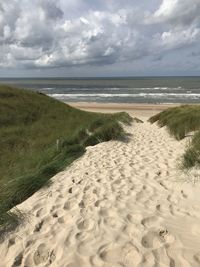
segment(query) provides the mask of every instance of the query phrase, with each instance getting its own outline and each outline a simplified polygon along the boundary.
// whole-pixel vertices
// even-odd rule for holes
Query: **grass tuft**
[[[167,129],[168,127],[170,133],[175,136],[176,139],[179,140],[183,139],[186,135],[188,133],[192,131],[195,131],[200,129],[200,106],[196,105],[184,105],[182,106],[168,109],[150,118],[149,120],[151,123],[158,122],[159,127],[167,126]]]
[[[115,122],[110,122],[107,124],[97,128],[97,129],[94,133],[87,137],[88,138],[84,141],[84,145],[87,146],[92,146],[105,141],[116,140],[121,140],[125,137],[125,133],[122,127],[118,122],[114,121]]]
[[[189,148],[188,148],[183,156],[182,165],[182,167],[186,169],[197,166],[198,167],[200,167],[200,131],[198,131],[194,136],[192,139],[192,141],[190,143]]]
[[[8,233],[16,229],[23,221],[25,217],[25,215],[21,213],[22,212],[15,208],[11,213],[11,211],[5,212],[0,212],[1,216],[0,217],[0,242],[3,242],[6,237]]]
[[[17,89],[9,86],[0,86],[0,190],[0,226],[9,224],[15,216],[10,214],[9,210],[29,197],[40,188],[48,183],[50,178],[70,164],[84,153],[86,145],[94,145],[100,142],[121,139],[126,135],[119,123],[119,121],[130,125],[131,117],[126,113],[107,114],[87,112],[79,110],[40,93],[30,91],[30,90]]]
[[[192,132],[196,132],[190,143],[188,148],[184,154],[182,160],[181,168],[186,169],[197,166],[200,166],[200,105],[184,105],[182,106],[168,109],[150,118],[149,121],[152,123],[157,122],[160,127],[166,126],[170,133],[178,140],[185,138],[188,134]]]

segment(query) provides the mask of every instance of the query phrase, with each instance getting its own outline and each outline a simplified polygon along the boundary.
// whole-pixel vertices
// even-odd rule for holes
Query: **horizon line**
[[[0,81],[2,79],[111,79],[116,78],[114,79],[121,78],[163,78],[167,77],[176,78],[183,78],[196,77],[200,77],[200,75],[157,75],[159,76],[153,75],[146,75],[132,76],[128,75],[130,76],[73,76],[69,77],[61,76],[46,76],[42,77],[40,76],[36,76],[30,77],[32,76],[27,77],[23,76],[17,77],[19,76],[14,76],[0,77]]]

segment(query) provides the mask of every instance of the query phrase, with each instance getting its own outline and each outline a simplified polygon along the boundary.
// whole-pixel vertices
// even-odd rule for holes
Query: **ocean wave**
[[[131,90],[129,89],[136,90],[145,90],[143,91],[148,90],[154,90],[159,91],[157,90],[163,91],[167,90],[171,91],[176,90],[184,90],[185,88],[178,86],[180,87],[138,87],[126,88],[122,88],[124,89]]]
[[[151,88],[141,88],[145,90],[145,89],[148,90],[173,90],[184,89],[181,87],[153,87]]]
[[[64,94],[64,92],[70,92],[79,91],[84,91],[82,92],[87,91],[85,92],[90,91],[90,92],[93,91],[120,91],[124,89],[126,90],[127,89],[132,89],[130,88],[122,88],[118,87],[120,88],[115,87],[115,88],[99,87],[84,88],[74,87],[58,88],[54,87],[56,88],[41,88],[40,90],[43,92],[50,90],[54,90],[56,91],[58,90],[62,92],[63,90],[63,93],[59,93],[62,94]]]
[[[53,90],[57,88],[47,87],[45,88],[41,88],[44,90]]]
[[[121,98],[128,97],[134,97],[139,98],[137,97],[154,98],[164,98],[168,97],[180,98],[199,99],[200,97],[200,92],[199,94],[195,93],[179,93],[181,94],[175,93],[137,93],[133,94],[129,93],[113,94],[109,93],[104,93],[82,94],[76,93],[78,94],[72,94],[68,93],[70,94],[47,94],[50,96],[58,99],[75,98],[75,99],[78,98],[108,98],[108,97],[112,98],[117,97]]]
[[[70,92],[71,91],[99,91],[103,90],[108,91],[116,91],[129,90],[127,91],[134,90],[141,90],[139,91],[146,90],[161,90],[159,91],[168,90],[170,91],[175,90],[184,90],[184,88],[180,87],[68,87],[64,88],[59,88],[59,90],[66,90]],[[48,88],[42,88],[42,90],[55,90],[58,88],[50,88],[46,87]],[[190,90],[189,88],[188,90]]]

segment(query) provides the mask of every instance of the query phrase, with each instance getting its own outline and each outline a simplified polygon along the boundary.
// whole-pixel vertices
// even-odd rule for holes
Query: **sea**
[[[118,78],[114,77],[107,77],[105,78],[0,78],[0,84],[7,84],[22,88],[38,91],[64,102],[87,102],[110,103],[147,103],[151,104],[168,103],[166,104],[175,103],[200,103],[200,77],[122,77]]]

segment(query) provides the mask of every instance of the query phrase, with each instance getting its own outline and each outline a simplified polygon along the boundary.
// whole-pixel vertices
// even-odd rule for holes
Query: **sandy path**
[[[0,245],[1,267],[32,266],[85,267],[132,267],[136,266],[145,267],[149,266],[190,267],[200,266],[200,186],[187,183],[176,170],[176,160],[183,152],[185,141],[178,142],[168,135],[165,129],[159,129],[156,125],[145,124],[135,124],[125,129],[132,134],[128,143],[114,142],[102,143],[94,147],[89,147],[85,155],[66,170],[53,178],[53,184],[48,188],[42,189],[18,207],[22,210],[29,213],[29,220]]]

